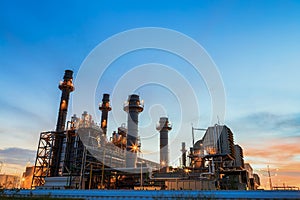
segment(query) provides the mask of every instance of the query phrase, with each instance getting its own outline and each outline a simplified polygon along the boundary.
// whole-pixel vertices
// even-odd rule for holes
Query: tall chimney
[[[69,70],[65,70],[65,73],[63,78],[64,80],[60,82],[59,87],[59,88],[62,92],[61,98],[59,111],[56,129],[57,132],[61,132],[65,130],[65,126],[67,113],[69,98],[70,93],[75,90],[72,82],[73,76],[73,71]]]
[[[103,131],[103,134],[106,135],[107,133],[107,126],[108,112],[111,111],[109,96],[109,94],[103,94],[102,102],[99,107],[99,109],[102,113],[101,118],[101,127]]]
[[[185,142],[182,142],[182,150],[181,148],[182,154],[182,166],[185,167],[186,167],[186,155],[187,149],[186,151],[186,146]]]
[[[144,108],[143,103],[141,103],[138,95],[134,94],[130,95],[129,94],[128,100],[125,102],[124,109],[128,114],[128,119],[127,124],[128,122],[127,144],[126,151],[127,149],[126,156],[126,166],[127,168],[131,168],[136,167],[137,157],[137,153],[139,150],[139,145],[137,140],[138,138],[138,117],[139,113],[143,111]]]
[[[73,71],[69,70],[65,70],[65,73],[63,78],[64,80],[60,82],[59,87],[59,88],[62,92],[59,110],[56,128],[55,138],[52,156],[52,162],[51,167],[50,176],[58,176],[61,159],[61,155],[63,143],[64,135],[66,120],[68,105],[70,92],[74,91],[73,81],[72,83],[73,75]]]
[[[160,133],[160,164],[161,172],[166,172],[168,171],[169,161],[168,136],[168,132],[172,129],[172,125],[169,122],[167,117],[161,117],[158,124],[156,128]]]

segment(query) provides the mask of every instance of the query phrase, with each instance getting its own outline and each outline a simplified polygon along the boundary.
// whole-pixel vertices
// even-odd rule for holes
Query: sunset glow
[[[127,124],[127,115],[122,106],[128,106],[128,91],[139,94],[142,100],[137,102],[140,109],[138,132],[141,146],[133,144],[131,150],[152,161],[159,163],[159,132],[155,129],[159,117],[166,116],[172,121],[172,129],[169,133],[169,164],[175,167],[181,166],[181,143],[185,141],[187,150],[197,141],[203,137],[206,128],[218,124],[228,126],[232,131],[235,143],[243,148],[245,162],[249,163],[261,179],[261,188],[269,189],[269,177],[266,171],[269,166],[273,186],[300,186],[300,44],[300,1],[293,0],[231,1],[155,1],[144,2],[138,1],[104,1],[87,2],[81,1],[70,2],[0,1],[0,111],[0,159],[3,165],[0,173],[20,175],[29,163],[34,166],[40,133],[55,130],[59,108],[68,110],[67,122],[73,114],[80,116],[84,111],[88,111],[95,123],[101,124],[99,106],[103,92],[111,95],[111,101],[105,105],[112,108],[102,126],[107,126],[107,141],[120,126]],[[123,48],[125,53],[109,63],[99,78],[95,73],[90,75],[91,79],[85,82],[88,87],[93,76],[98,82],[91,93],[86,94],[93,103],[91,111],[86,105],[81,105],[79,113],[75,113],[73,98],[83,85],[76,82],[86,59],[98,45],[105,45],[105,41],[117,34],[145,27],[157,27],[174,31],[186,36],[203,47],[202,54],[195,52],[187,46],[176,41],[166,44],[172,46],[181,45],[178,51],[183,51],[199,62],[204,72],[210,72],[208,65],[209,61],[203,56],[207,53],[216,67],[214,72],[219,75],[224,99],[217,96],[221,102],[211,100],[214,94],[219,94],[217,81],[209,86],[204,73],[200,74],[190,61],[173,52],[164,49],[144,48],[127,51],[117,42],[116,47],[107,50],[105,56],[96,59],[103,60]],[[71,92],[69,104],[65,101],[60,104],[60,87],[65,84]],[[59,82],[65,69],[74,70],[74,78],[67,82]],[[216,149],[205,149],[209,155],[215,153]],[[140,42],[141,37],[137,37],[128,43]],[[192,134],[192,126],[202,129]],[[216,76],[208,76],[213,80],[217,80]],[[225,105],[225,110],[219,109],[221,105]]]

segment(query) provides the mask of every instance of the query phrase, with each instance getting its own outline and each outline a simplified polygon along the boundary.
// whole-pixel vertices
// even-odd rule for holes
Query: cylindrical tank
[[[100,109],[102,113],[101,116],[101,127],[103,131],[103,134],[106,135],[107,133],[107,126],[108,112],[111,111],[109,96],[109,94],[103,94],[102,102],[99,107],[99,111]]]
[[[126,151],[127,149],[126,156],[126,167],[129,168],[136,167],[137,157],[137,152],[139,151],[138,136],[138,117],[139,113],[143,111],[144,107],[143,108],[143,103],[141,103],[139,96],[135,94],[131,94],[133,95],[129,95],[128,100],[125,102],[124,109],[128,114],[128,119],[127,124],[128,122],[127,129],[128,127],[127,134],[127,144]]]
[[[160,133],[160,163],[161,171],[163,172],[167,172],[168,170],[169,162],[169,158],[168,139],[168,133],[172,128],[172,126],[167,117],[161,117],[156,128]]]

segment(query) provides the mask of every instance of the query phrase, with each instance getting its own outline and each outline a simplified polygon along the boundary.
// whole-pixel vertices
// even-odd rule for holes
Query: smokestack
[[[172,125],[169,122],[167,117],[161,117],[158,124],[156,128],[160,133],[160,164],[161,170],[162,172],[166,172],[168,171],[169,161],[168,142],[168,132],[172,129]]]
[[[186,155],[187,149],[186,151],[186,146],[185,142],[182,142],[182,150],[181,148],[182,154],[182,163],[183,167],[186,167]]]
[[[126,150],[127,150],[126,155],[126,167],[129,168],[136,167],[137,157],[137,153],[139,150],[139,145],[137,140],[138,136],[138,117],[139,113],[143,111],[144,107],[143,103],[141,102],[140,101],[139,96],[135,94],[131,94],[133,95],[129,95],[128,100],[125,102],[124,109],[128,114],[128,119],[127,123],[128,123],[127,141],[127,145]]]
[[[103,134],[106,135],[107,133],[107,126],[108,112],[111,111],[109,96],[109,94],[103,94],[102,102],[99,107],[99,109],[102,113],[101,118],[101,127],[103,131]]]
[[[59,87],[59,88],[62,92],[61,98],[59,111],[56,129],[56,132],[61,132],[65,130],[66,119],[68,106],[69,98],[69,96],[72,91],[74,91],[74,87],[72,81],[73,77],[73,71],[69,70],[65,70],[65,73],[63,78],[64,80],[60,82]]]
[[[50,174],[52,176],[58,176],[61,158],[61,154],[62,150],[64,135],[63,131],[65,130],[66,119],[68,106],[70,92],[74,91],[73,81],[72,83],[73,75],[73,71],[69,70],[65,70],[65,73],[63,78],[64,80],[60,82],[59,87],[59,88],[62,92],[59,110],[57,123],[56,127],[55,140],[53,149],[52,160],[52,164]]]

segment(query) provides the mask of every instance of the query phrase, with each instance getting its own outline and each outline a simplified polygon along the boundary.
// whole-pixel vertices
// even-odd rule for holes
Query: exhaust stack
[[[169,162],[169,158],[168,139],[168,133],[172,128],[172,126],[167,117],[161,117],[158,124],[156,128],[160,133],[160,164],[161,172],[167,172],[168,170]]]
[[[59,110],[56,128],[54,147],[53,146],[52,162],[50,174],[50,176],[57,176],[59,175],[59,171],[61,159],[61,155],[64,137],[64,135],[66,120],[68,107],[70,92],[74,91],[73,80],[73,71],[69,70],[65,70],[65,73],[63,78],[64,80],[60,82],[59,87],[59,88],[62,92]]]
[[[111,111],[112,108],[110,106],[109,94],[103,94],[102,103],[100,104],[99,109],[102,113],[101,118],[101,127],[103,131],[103,134],[106,135],[107,133],[107,126],[108,112]]]
[[[65,73],[63,78],[64,80],[60,82],[59,87],[59,88],[62,92],[61,98],[59,111],[56,129],[56,132],[61,132],[65,130],[66,119],[68,106],[70,92],[74,91],[73,81],[72,83],[73,75],[73,71],[69,70],[65,70]]]
[[[181,148],[182,156],[182,166],[185,167],[186,167],[186,155],[187,149],[186,151],[186,146],[185,142],[182,142],[182,150]]]
[[[134,168],[136,167],[137,157],[137,153],[139,150],[140,146],[138,143],[138,117],[139,113],[143,111],[144,107],[143,102],[141,102],[139,96],[135,94],[131,94],[133,95],[129,95],[128,100],[125,102],[124,109],[128,114],[128,119],[127,124],[128,122],[127,129],[128,127],[127,138],[127,144],[126,151],[127,149],[126,156],[126,167],[129,168]]]

